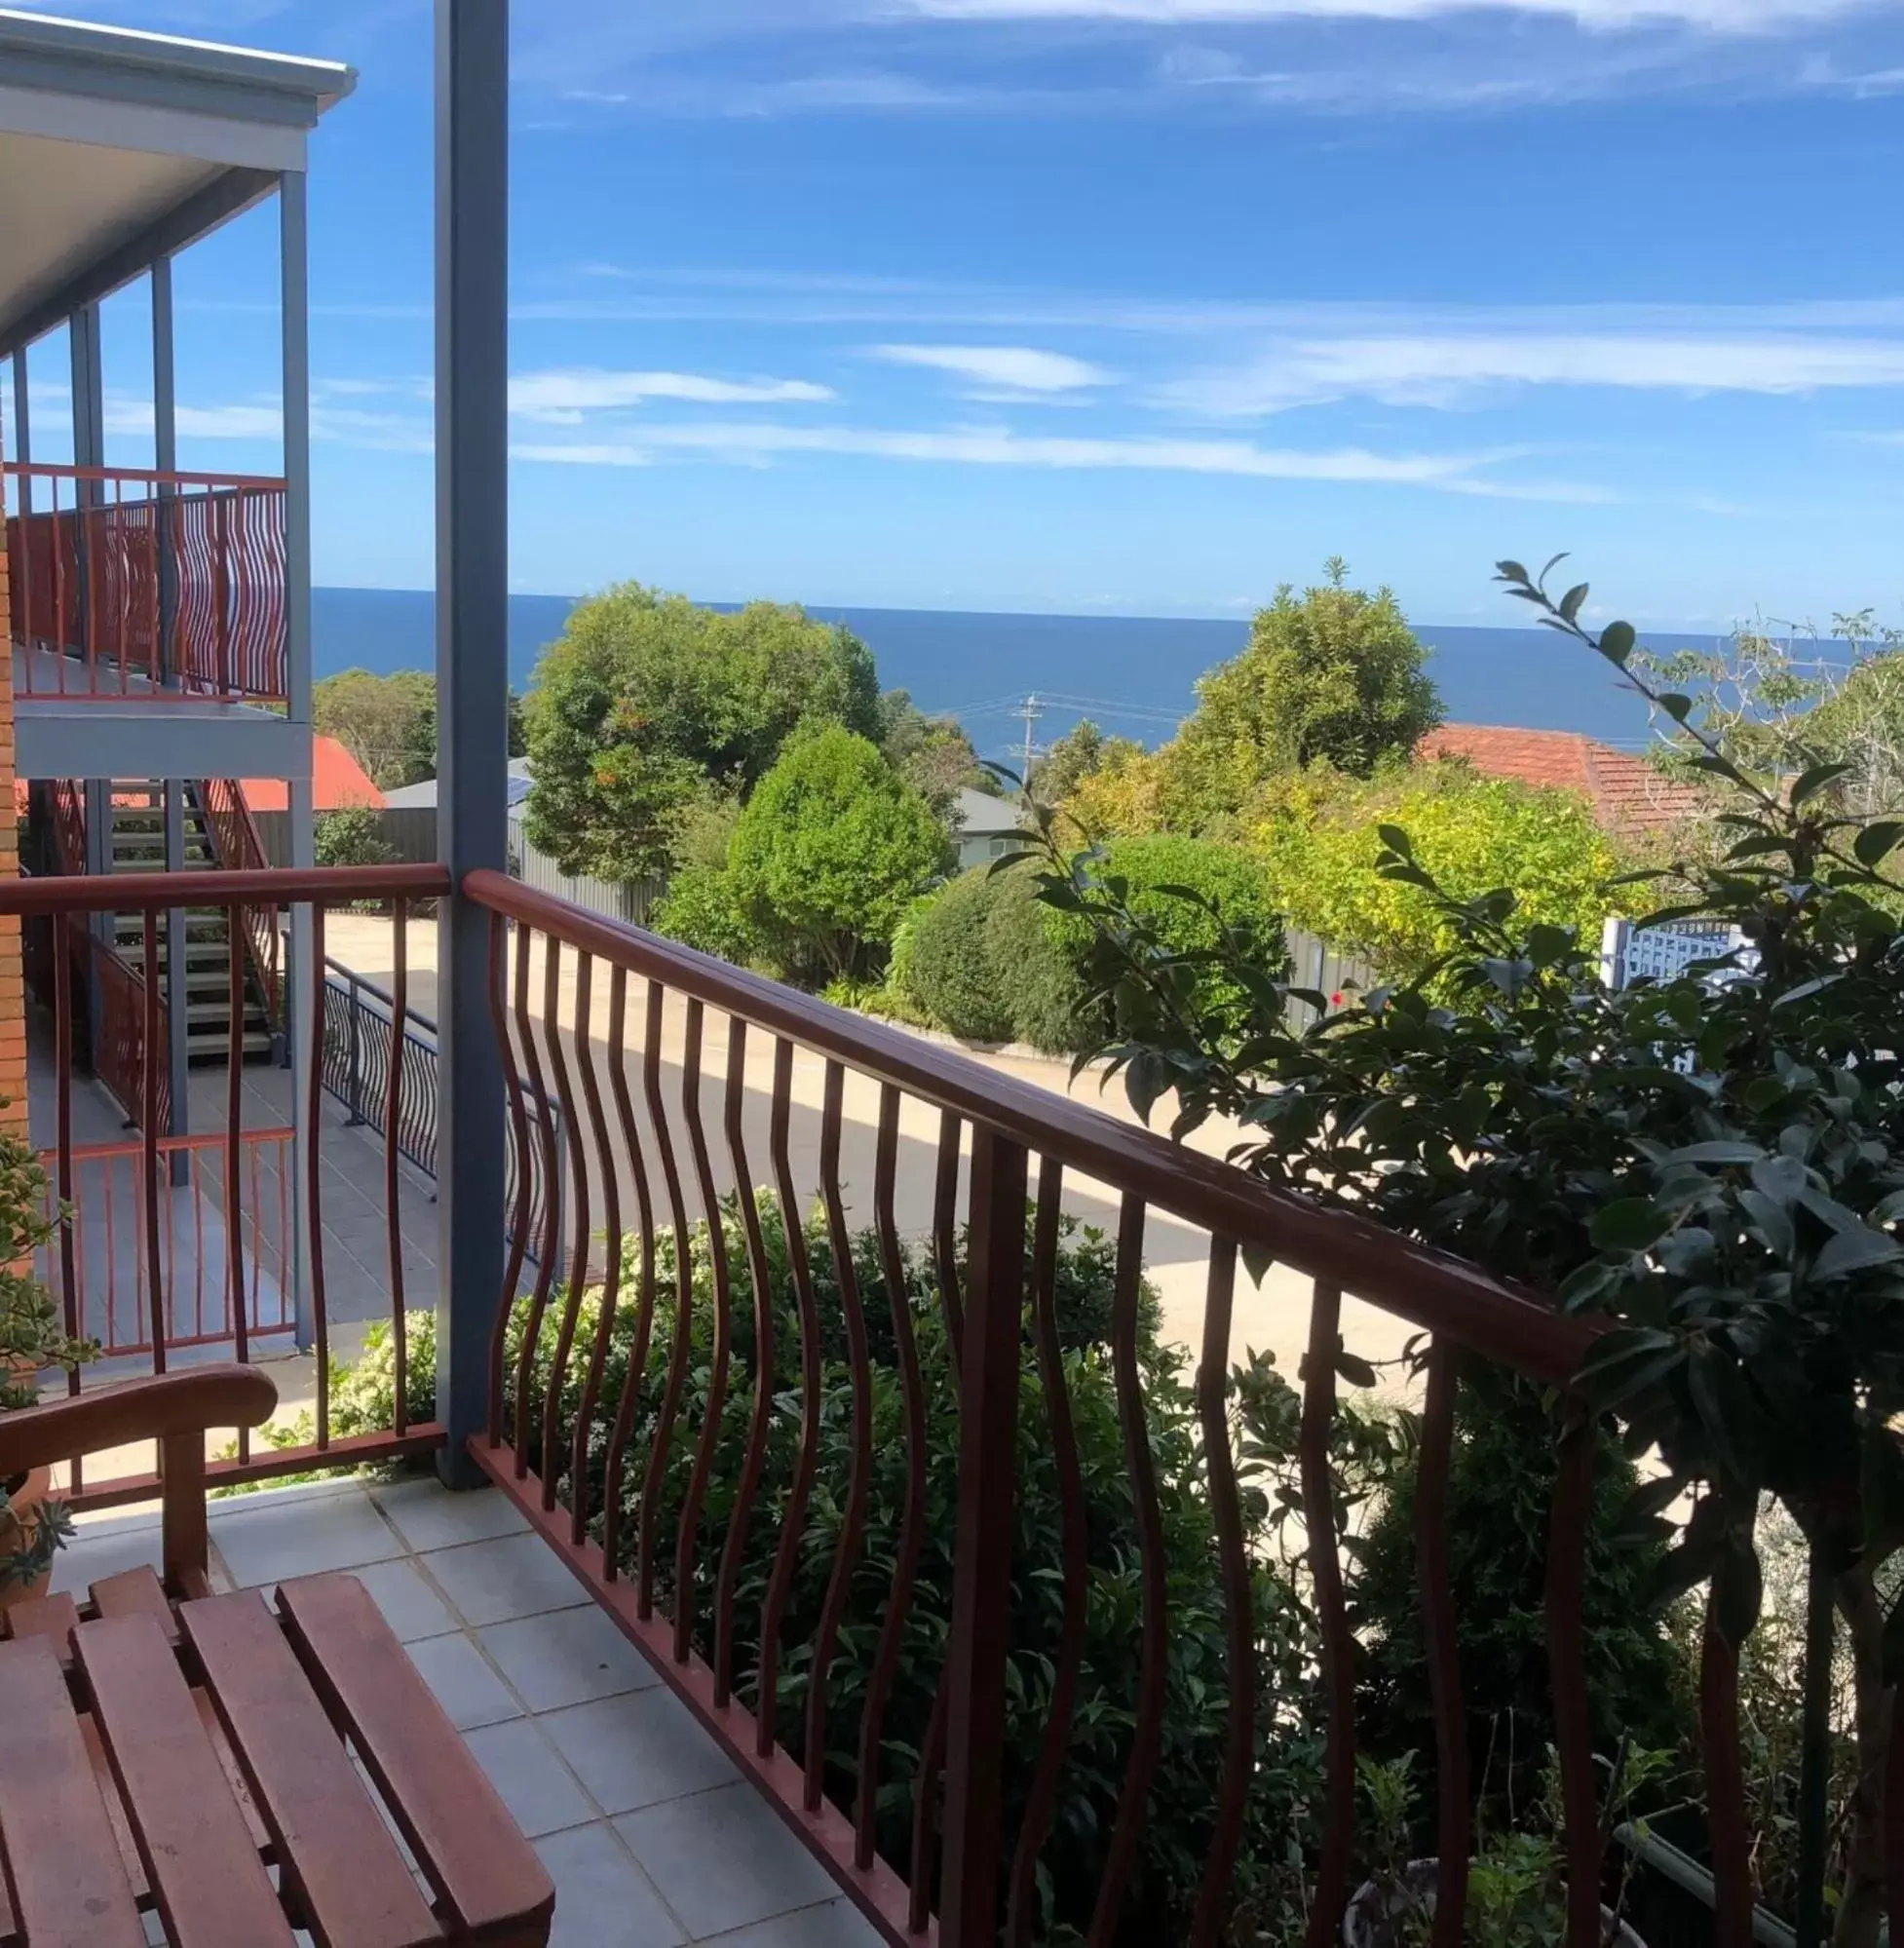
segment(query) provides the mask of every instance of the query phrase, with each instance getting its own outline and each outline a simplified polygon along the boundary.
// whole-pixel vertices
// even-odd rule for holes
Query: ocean
[[[1155,745],[1193,707],[1196,677],[1244,646],[1247,622],[815,607],[812,614],[850,627],[874,651],[883,687],[905,687],[923,709],[957,715],[984,755],[1009,759],[1024,741],[1023,699],[1036,693],[1043,707],[1033,735],[1047,742],[1087,715],[1108,731]],[[1587,650],[1542,629],[1416,625],[1450,721],[1580,732],[1619,745],[1644,742],[1648,727],[1645,709]],[[314,594],[314,664],[318,676],[356,667],[378,672],[430,666],[434,660],[434,596],[428,592],[318,589]],[[517,595],[510,598],[511,679],[526,689],[541,649],[558,634],[572,603],[563,597]],[[1650,637],[1655,647],[1710,646],[1711,638]]]

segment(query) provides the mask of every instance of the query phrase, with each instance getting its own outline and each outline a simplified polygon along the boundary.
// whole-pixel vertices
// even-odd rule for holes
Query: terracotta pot
[[[49,1498],[52,1482],[51,1470],[43,1467],[31,1471],[18,1488],[9,1489],[10,1515],[0,1517],[0,1549],[9,1551],[16,1547],[19,1529],[18,1514],[32,1512]],[[37,1578],[26,1582],[11,1579],[0,1582],[0,1612],[23,1601],[44,1594],[51,1580],[51,1569]]]
[[[1370,1881],[1357,1891],[1345,1915],[1342,1930],[1343,1948],[1390,1948],[1390,1921],[1406,1910]],[[1402,1877],[1405,1894],[1412,1903],[1423,1904],[1431,1915],[1439,1863],[1431,1858],[1410,1862]],[[1608,1948],[1647,1948],[1640,1936],[1603,1908],[1604,1940]]]

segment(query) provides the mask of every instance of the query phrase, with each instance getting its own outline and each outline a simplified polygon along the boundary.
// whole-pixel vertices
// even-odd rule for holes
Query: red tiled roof
[[[1667,779],[1641,754],[1618,749],[1580,734],[1450,723],[1426,736],[1416,749],[1422,758],[1454,757],[1464,759],[1483,775],[1577,792],[1587,798],[1603,827],[1640,832],[1660,832],[1700,814],[1704,801],[1696,787]]]
[[[384,796],[346,748],[336,739],[321,734],[313,736],[313,810],[323,812],[358,806],[383,809]],[[245,780],[242,787],[252,811],[280,811],[288,809],[288,787],[284,780]]]

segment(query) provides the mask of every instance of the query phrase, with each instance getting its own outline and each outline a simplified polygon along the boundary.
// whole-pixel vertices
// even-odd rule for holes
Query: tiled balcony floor
[[[346,1569],[359,1574],[542,1858],[558,1891],[552,1941],[560,1948],[674,1948],[708,1942],[727,1948],[877,1948],[878,1938],[715,1745],[507,1502],[492,1489],[453,1496],[427,1478],[391,1484],[332,1483],[215,1501],[210,1511],[214,1582],[264,1587],[295,1576]],[[157,1513],[89,1520],[57,1564],[55,1587],[76,1589],[122,1569],[158,1561]]]

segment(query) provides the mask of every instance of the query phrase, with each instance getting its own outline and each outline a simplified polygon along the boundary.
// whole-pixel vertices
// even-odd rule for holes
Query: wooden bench
[[[156,1440],[162,1457],[164,1581],[147,1569],[100,1580],[83,1606],[66,1594],[26,1599],[0,1621],[0,1948],[145,1948],[144,1910],[156,1910],[171,1948],[294,1948],[293,1929],[307,1929],[321,1948],[544,1948],[555,1899],[549,1878],[358,1579],[343,1573],[281,1585],[274,1609],[259,1592],[210,1593],[203,1443],[207,1429],[262,1424],[276,1408],[276,1388],[255,1369],[215,1366],[140,1382],[0,1418],[0,1479],[36,1465],[135,1440]]]

